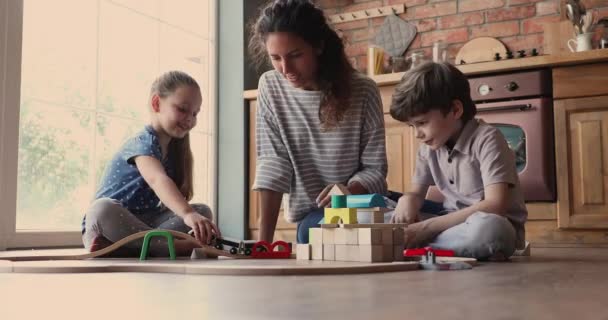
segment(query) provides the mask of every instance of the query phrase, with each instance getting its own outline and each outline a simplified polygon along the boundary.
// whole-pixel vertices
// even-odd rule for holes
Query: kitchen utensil
[[[575,21],[574,18],[573,8],[571,4],[567,3],[569,4],[566,4],[566,15],[568,19],[569,20],[574,24]]]
[[[386,18],[379,31],[374,37],[373,43],[381,47],[393,57],[402,56],[409,46],[415,37],[417,32],[416,26],[405,21],[393,14],[391,14]]]
[[[426,61],[424,57],[424,50],[417,50],[411,53],[411,55],[407,59],[411,61],[410,68],[411,69],[423,64]]]
[[[442,62],[447,61],[447,45],[444,41],[438,40],[433,45],[432,53],[433,55],[433,61],[436,62]]]
[[[582,26],[582,30],[581,28],[582,33],[585,33],[592,32],[592,30],[594,26],[594,14],[592,10],[591,12],[587,12],[582,18],[583,23]]]
[[[583,23],[582,17],[586,14],[586,10],[583,4],[578,0],[567,0],[566,11],[567,9],[567,15],[570,20],[575,25],[575,29],[578,34],[583,33],[582,29]]]
[[[592,49],[592,45],[591,41],[594,34],[595,33],[585,33],[581,34],[578,34],[575,39],[570,39],[567,41],[567,45],[571,52],[578,52],[587,51]]]
[[[457,54],[456,57],[455,64],[465,64],[480,62],[493,61],[496,53],[499,53],[504,56],[507,51],[505,45],[497,39],[490,37],[478,37],[464,44]]]

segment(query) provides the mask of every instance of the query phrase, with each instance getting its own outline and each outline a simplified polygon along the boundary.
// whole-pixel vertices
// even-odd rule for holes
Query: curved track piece
[[[0,257],[0,260],[21,261],[33,261],[56,260],[84,260],[99,257],[110,253],[120,248],[126,244],[132,241],[144,238],[146,234],[152,230],[143,231],[130,235],[105,248],[91,253],[75,255],[58,255],[36,256],[26,256]],[[217,256],[222,256],[241,259],[250,257],[229,254],[222,250],[217,249],[210,246],[202,245],[204,246],[200,246],[206,254]],[[194,237],[184,233],[172,230],[161,230],[171,233],[176,238],[189,241],[201,245]]]

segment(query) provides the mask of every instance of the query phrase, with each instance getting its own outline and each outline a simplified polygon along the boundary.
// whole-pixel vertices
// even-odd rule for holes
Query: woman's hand
[[[411,224],[420,221],[419,216],[418,204],[418,200],[416,195],[406,194],[399,198],[399,199],[393,215],[391,218],[390,223],[406,223]]]
[[[331,200],[331,196],[329,194],[330,190],[337,184],[330,184],[325,187],[317,197],[316,202],[319,208],[330,207]],[[352,181],[346,188],[350,194],[365,194],[369,193],[367,189],[358,181]]]
[[[428,245],[438,233],[433,228],[433,220],[436,218],[432,218],[426,220],[408,225],[405,229],[405,247],[409,249],[414,248],[419,248]]]
[[[196,240],[203,244],[210,244],[214,234],[217,237],[221,237],[218,227],[209,219],[195,212],[185,214],[183,218],[185,224],[191,228],[192,228],[193,233]]]
[[[328,195],[330,191],[334,186],[334,184],[330,184],[325,187],[317,197],[316,202],[319,208],[323,208],[328,207],[330,206],[331,198],[332,197]]]

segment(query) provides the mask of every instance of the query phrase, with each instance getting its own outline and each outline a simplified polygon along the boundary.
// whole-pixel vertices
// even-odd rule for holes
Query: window
[[[215,0],[57,0],[51,1],[25,0],[21,1],[3,1],[0,5],[3,23],[0,27],[0,71],[3,76],[0,85],[3,100],[1,105],[0,176],[0,248],[69,245],[80,243],[80,222],[93,197],[106,164],[125,139],[142,129],[149,119],[147,103],[150,85],[157,76],[168,70],[182,70],[194,77],[201,87],[203,102],[197,125],[191,133],[191,143],[195,161],[195,194],[193,202],[202,202],[214,207],[215,162],[215,71],[213,67],[215,56]]]

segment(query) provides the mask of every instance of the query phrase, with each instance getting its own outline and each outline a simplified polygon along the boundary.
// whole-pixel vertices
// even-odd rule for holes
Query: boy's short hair
[[[445,116],[451,109],[453,100],[460,100],[463,105],[463,113],[462,117],[463,123],[473,118],[477,111],[470,95],[470,86],[468,81],[464,74],[454,66],[445,62],[440,63],[428,62],[406,72],[399,83],[396,87],[392,97],[392,101],[390,109],[390,113],[393,118],[403,122],[407,122],[411,118],[428,112],[435,109],[440,110]]]

